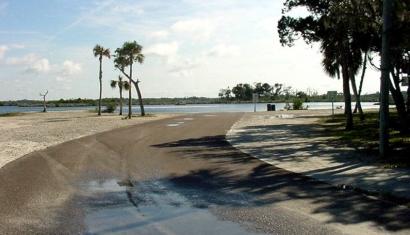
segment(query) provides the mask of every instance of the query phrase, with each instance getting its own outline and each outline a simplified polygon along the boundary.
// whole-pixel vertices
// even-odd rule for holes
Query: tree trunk
[[[391,83],[390,78],[390,61],[389,57],[390,45],[390,31],[392,24],[393,4],[393,0],[383,0],[383,23],[382,40],[381,63],[381,72],[380,95],[380,121],[379,142],[379,155],[383,158],[387,157],[389,149],[389,83]]]
[[[129,92],[129,100],[128,107],[129,109],[128,114],[128,118],[131,119],[132,115],[132,102],[131,87],[130,87]],[[132,62],[130,66],[129,82],[130,85],[132,84]]]
[[[408,117],[410,120],[410,85],[408,85],[407,92],[407,111]],[[409,79],[408,77],[407,79]]]
[[[389,89],[391,93],[396,107],[397,113],[399,120],[400,124],[399,122],[401,132],[406,132],[407,126],[407,115],[405,101],[400,89],[398,89],[398,90],[394,88],[394,85],[390,79],[389,77]]]
[[[123,105],[122,90],[122,82],[119,83],[120,97],[120,108],[119,115],[122,116]]]
[[[350,84],[349,86],[350,81],[348,69],[346,65],[342,65],[343,88],[345,106],[346,126],[346,130],[351,130],[353,127],[353,117],[352,112],[351,103]]]
[[[139,101],[140,108],[141,112],[141,116],[145,116],[145,112],[143,102],[141,93],[139,88],[139,84],[138,86],[139,81],[135,82],[133,82],[136,89]]]
[[[43,99],[43,112],[47,112],[46,101],[46,97],[44,94]]]
[[[367,60],[368,52],[366,51],[364,55],[363,63],[362,67],[362,71],[360,83],[359,85],[358,96],[361,97],[361,96],[363,85],[364,80],[367,67]],[[357,103],[356,103],[354,111],[354,113],[356,113],[358,108]]]
[[[98,111],[98,115],[101,116],[101,107],[102,91],[102,56],[100,56],[99,60],[100,64],[99,69],[99,96]]]
[[[351,75],[351,81],[353,92],[355,96],[356,100],[356,106],[359,112],[360,120],[364,120],[364,118],[363,109],[362,111],[360,96],[357,89],[355,77],[352,73]]]

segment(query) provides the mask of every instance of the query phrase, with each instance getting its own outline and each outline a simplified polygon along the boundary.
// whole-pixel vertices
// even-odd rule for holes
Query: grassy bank
[[[354,115],[354,120],[355,126],[353,130],[347,131],[344,129],[345,119],[343,114],[337,115],[333,117],[328,117],[321,119],[320,123],[325,129],[326,135],[334,137],[338,140],[347,145],[353,147],[367,155],[370,156],[369,160],[382,163],[386,166],[395,167],[410,167],[410,133],[401,133],[398,129],[398,122],[397,115],[393,112],[390,119],[390,141],[391,151],[387,159],[378,159],[378,142],[379,134],[378,129],[379,125],[378,116],[378,112],[365,113],[365,120],[361,121],[358,115]]]

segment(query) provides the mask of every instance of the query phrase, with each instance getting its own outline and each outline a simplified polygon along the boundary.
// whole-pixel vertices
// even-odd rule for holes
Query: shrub
[[[303,101],[299,98],[297,98],[293,100],[293,110],[299,110],[303,109]]]
[[[105,105],[105,109],[104,112],[107,113],[114,113],[117,108],[117,104],[114,102],[110,102]]]

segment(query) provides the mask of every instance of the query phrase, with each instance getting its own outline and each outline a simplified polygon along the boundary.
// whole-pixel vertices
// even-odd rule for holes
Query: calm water
[[[205,104],[201,105],[197,105],[146,105],[145,108],[147,113],[198,113],[221,112],[254,112],[254,104]],[[41,107],[28,107],[6,106],[0,106],[0,113],[31,112],[41,112],[43,108]],[[83,107],[64,107],[48,108],[48,112],[65,111],[88,110],[93,110],[96,108],[93,106],[85,106]],[[331,103],[325,102],[314,102],[310,103],[305,103],[304,106],[308,105],[310,109],[331,109]],[[362,105],[364,109],[377,108],[379,107],[373,103],[375,102],[363,102]],[[267,107],[267,104],[256,104],[256,111],[266,111]],[[272,103],[276,105],[276,110],[284,109],[285,103]],[[344,106],[343,102],[336,102],[334,107],[340,106]],[[139,106],[133,106],[133,111],[137,113],[139,110]],[[124,107],[124,110],[127,111],[127,107]]]

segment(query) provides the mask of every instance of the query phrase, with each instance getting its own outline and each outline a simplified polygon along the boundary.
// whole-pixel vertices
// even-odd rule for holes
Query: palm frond
[[[111,79],[110,85],[112,88],[116,88],[117,86],[118,81],[112,80]]]
[[[93,48],[93,50],[94,56],[97,57],[102,53],[103,49],[103,47],[98,44]]]
[[[123,84],[123,89],[125,90],[129,90],[130,89],[130,85],[128,81],[124,81]]]
[[[104,49],[102,53],[102,55],[108,58],[110,58],[111,57],[110,50],[109,48],[105,49]]]

